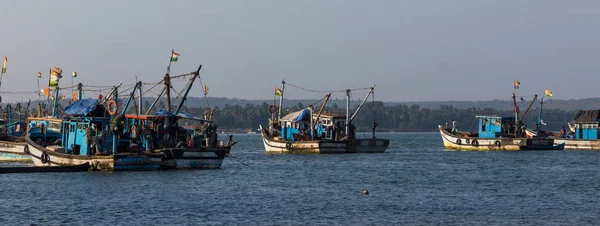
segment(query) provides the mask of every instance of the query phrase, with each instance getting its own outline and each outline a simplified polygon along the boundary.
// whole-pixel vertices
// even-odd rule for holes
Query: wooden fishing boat
[[[346,115],[326,113],[322,112],[332,93],[326,95],[320,108],[317,112],[313,112],[313,105],[299,111],[293,112],[281,117],[281,107],[283,100],[283,90],[285,90],[285,80],[281,89],[277,88],[276,93],[281,96],[278,117],[275,117],[276,108],[274,104],[269,107],[269,111],[272,113],[268,128],[260,127],[262,139],[266,152],[271,153],[306,153],[325,154],[348,153],[384,153],[389,145],[389,140],[375,138],[375,132],[376,122],[373,122],[373,134],[372,138],[357,139],[355,127],[352,123],[353,119],[363,106],[365,102],[374,91],[374,87],[368,88],[369,92],[358,107],[354,113],[350,117],[349,104],[350,89],[345,91],[347,100]]]
[[[227,143],[218,139],[217,126],[212,119],[214,110],[211,110],[201,118],[195,117],[181,111],[194,82],[199,78],[199,72],[203,65],[200,65],[196,71],[186,74],[174,76],[179,78],[187,76],[190,76],[189,84],[182,91],[183,94],[179,104],[176,109],[172,112],[170,95],[171,89],[171,77],[168,72],[163,79],[164,85],[164,89],[148,109],[144,115],[141,111],[141,89],[140,92],[138,114],[126,114],[124,118],[125,130],[130,131],[129,136],[134,142],[138,142],[137,146],[148,153],[163,155],[161,164],[162,168],[173,169],[216,169],[220,168],[225,157],[229,153],[232,146],[236,144],[230,135]],[[166,94],[166,110],[161,110],[153,114],[149,113],[163,94]],[[200,123],[192,132],[179,125],[179,120],[192,120]]]
[[[488,151],[507,151],[530,150],[560,150],[565,147],[561,145],[554,145],[554,138],[526,138],[522,133],[521,136],[514,126],[508,124],[514,121],[514,117],[482,116],[476,116],[479,130],[476,132],[452,132],[452,128],[445,128],[440,125],[438,125],[445,149]]]
[[[40,167],[63,166],[73,166],[89,164],[92,170],[114,170],[118,171],[125,170],[151,170],[161,168],[162,155],[148,153],[138,150],[132,149],[126,144],[119,142],[117,130],[114,126],[115,121],[109,114],[100,100],[90,99],[80,99],[65,108],[63,119],[53,117],[29,118],[29,131],[25,137],[27,145],[26,149],[32,157],[34,165]],[[50,125],[58,123],[61,127],[59,131],[48,129]],[[116,93],[118,87],[115,87],[112,93]]]

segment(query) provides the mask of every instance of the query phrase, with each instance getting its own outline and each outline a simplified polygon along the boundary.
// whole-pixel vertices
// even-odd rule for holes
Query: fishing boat
[[[10,104],[7,104],[6,109],[6,119],[0,119],[0,162],[27,162],[31,161],[31,156],[25,152],[25,148],[26,144],[22,136],[26,130],[26,126],[22,117],[23,113],[20,104],[17,104],[14,110]],[[28,103],[26,112],[27,112],[30,104]],[[19,114],[17,119],[14,114]]]
[[[507,151],[530,150],[562,150],[565,146],[560,144],[555,145],[553,137],[536,137],[528,138],[525,131],[521,128],[522,122],[518,120],[519,112],[516,102],[515,95],[513,92],[513,101],[515,112],[515,117],[483,116],[475,116],[478,123],[478,132],[472,132],[457,131],[452,128],[448,128],[438,125],[443,142],[444,148],[448,149],[486,151]],[[520,118],[524,118],[535,101],[537,95],[529,106],[527,110],[522,114]]]
[[[78,84],[79,99],[66,107],[63,115],[60,119],[56,113],[56,97],[52,115],[44,117],[33,117],[28,119],[29,132],[25,135],[26,150],[32,157],[34,165],[38,167],[67,166],[80,166],[89,164],[90,170],[111,171],[134,170],[152,170],[161,168],[162,156],[158,154],[147,153],[138,149],[131,148],[126,140],[120,139],[123,131],[120,122],[131,100],[131,94],[122,112],[115,114],[116,110],[111,113],[104,103],[108,98],[112,98],[111,103],[118,101],[118,86],[114,87],[105,100],[95,99],[81,99],[82,85]],[[54,95],[58,97],[58,86]],[[139,82],[136,86],[141,85]]]
[[[145,150],[149,153],[158,154],[162,155],[162,168],[173,169],[216,169],[220,168],[224,159],[229,153],[232,146],[236,144],[231,135],[227,142],[218,139],[217,125],[212,119],[215,110],[209,110],[209,112],[204,114],[202,118],[195,117],[181,111],[194,82],[199,79],[199,73],[202,66],[201,64],[196,71],[189,73],[171,77],[168,72],[160,83],[164,84],[164,88],[152,104],[148,109],[145,114],[141,113],[141,98],[140,98],[138,114],[126,114],[124,118],[125,129],[130,130],[143,135],[133,139],[139,142],[140,148]],[[182,78],[187,76],[190,77],[188,84],[183,89],[179,105],[173,110],[172,108],[170,95],[172,87],[171,82],[171,78]],[[150,113],[162,95],[166,95],[166,109],[160,110],[154,114]],[[200,123],[194,130],[187,130],[182,126],[179,125],[180,120],[191,120]]]
[[[278,117],[274,117],[277,110],[274,104],[269,107],[269,110],[272,115],[268,128],[264,128],[260,125],[261,134],[264,146],[267,153],[304,153],[325,154],[348,153],[384,153],[389,145],[389,140],[385,139],[375,138],[375,132],[376,122],[373,123],[373,133],[371,138],[357,139],[355,126],[351,123],[369,97],[374,91],[374,87],[367,88],[369,91],[354,113],[350,116],[349,106],[350,90],[345,90],[346,94],[346,115],[338,114],[324,113],[324,108],[332,93],[328,93],[323,99],[323,103],[316,113],[312,105],[299,111],[293,112],[281,117],[281,106],[283,103],[283,94],[286,82],[282,81],[282,89],[276,88],[276,94],[280,96],[280,103],[278,113]]]
[[[568,122],[569,131],[563,134],[552,133],[556,136],[555,143],[558,144],[564,144],[566,150],[600,150],[599,128],[600,116],[600,110],[580,110],[569,124]]]

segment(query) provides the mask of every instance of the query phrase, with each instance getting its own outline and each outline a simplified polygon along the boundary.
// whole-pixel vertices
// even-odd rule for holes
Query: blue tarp
[[[310,120],[310,112],[308,108],[305,108],[293,121],[293,122],[297,122],[306,120]]]
[[[170,116],[174,117],[178,116],[174,114],[165,110],[158,110],[160,111],[156,112],[156,115],[161,116],[168,116],[166,117]]]
[[[188,113],[182,112],[177,115],[177,116],[181,117],[180,118],[196,120],[201,121],[209,121],[198,117],[196,117]]]
[[[95,110],[97,106],[99,100],[95,99],[81,99],[83,100],[78,100],[73,103],[65,108],[65,112],[63,113],[70,115],[84,115],[84,116],[91,112]]]

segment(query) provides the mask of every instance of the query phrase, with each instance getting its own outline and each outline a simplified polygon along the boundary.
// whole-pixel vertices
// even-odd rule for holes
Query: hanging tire
[[[466,139],[465,142],[466,144],[470,144],[470,139]]]
[[[478,141],[475,139],[472,141],[471,140],[471,145],[474,147],[478,147],[479,145]]]
[[[291,141],[288,141],[286,144],[286,148],[287,150],[291,150],[293,147],[293,145]]]
[[[495,144],[497,147],[501,147],[501,142],[500,141],[496,141]]]
[[[50,162],[50,158],[48,154],[45,152],[43,152],[40,158],[41,158],[41,160],[42,164],[46,164]]]
[[[24,148],[24,153],[26,154],[30,154],[29,151],[28,145],[25,145]]]
[[[461,139],[457,139],[456,144],[461,145],[462,141],[461,143]]]

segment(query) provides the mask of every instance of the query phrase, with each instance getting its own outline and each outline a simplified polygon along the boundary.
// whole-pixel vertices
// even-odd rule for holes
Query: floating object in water
[[[364,195],[368,195],[369,193],[369,191],[365,189],[363,192]]]

